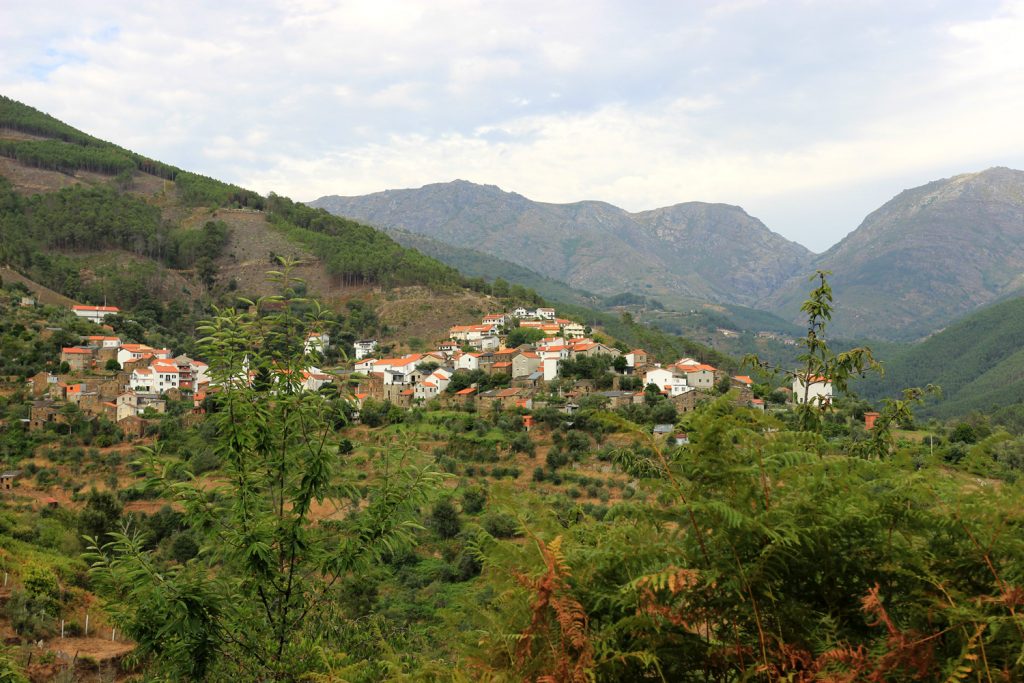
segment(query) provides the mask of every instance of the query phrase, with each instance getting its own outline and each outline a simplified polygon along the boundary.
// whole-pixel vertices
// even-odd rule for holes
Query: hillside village
[[[355,421],[367,401],[385,402],[402,410],[433,403],[460,410],[513,409],[526,412],[550,407],[571,415],[583,405],[613,409],[664,398],[680,413],[692,412],[698,404],[732,388],[738,405],[764,411],[766,399],[753,396],[754,381],[748,376],[733,376],[709,364],[687,357],[663,364],[642,350],[609,343],[580,322],[557,316],[554,307],[515,308],[505,313],[485,314],[478,323],[451,326],[447,338],[437,342],[433,350],[383,358],[377,339],[355,340],[350,361],[326,370],[318,367],[333,343],[327,331],[310,333],[303,344],[308,361],[300,386],[307,391],[319,391],[328,385],[345,388],[340,393],[351,401]],[[28,379],[33,400],[30,417],[24,420],[31,431],[77,418],[110,420],[129,438],[141,438],[167,408],[167,401],[188,401],[195,420],[201,419],[206,397],[218,389],[209,376],[207,362],[169,349],[122,341],[105,322],[122,311],[114,306],[71,305],[70,310],[78,318],[98,326],[105,333],[84,335],[76,345],[61,347],[59,372],[39,372]],[[807,399],[822,402],[831,400],[831,385],[823,378],[814,378]],[[805,399],[804,385],[798,378],[791,388],[780,388],[781,394],[798,402]],[[37,303],[28,296],[21,301],[23,308]]]
[[[406,408],[439,398],[446,404],[484,408],[494,405],[529,410],[554,404],[570,415],[584,398],[612,407],[643,403],[652,391],[670,400],[680,412],[691,412],[699,402],[711,398],[717,387],[737,388],[738,404],[763,410],[765,401],[752,395],[753,380],[746,376],[732,377],[715,367],[687,357],[663,366],[641,349],[617,348],[587,335],[591,331],[579,322],[557,317],[553,308],[517,309],[510,312],[485,315],[480,323],[451,326],[448,339],[439,342],[433,351],[383,359],[372,354],[376,344],[371,340],[357,342],[352,379],[359,387],[354,397],[361,403],[367,399],[381,400]]]

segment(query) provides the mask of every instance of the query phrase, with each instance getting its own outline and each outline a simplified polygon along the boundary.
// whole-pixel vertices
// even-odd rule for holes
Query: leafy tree
[[[536,328],[522,327],[514,327],[508,334],[506,340],[506,346],[510,348],[518,347],[525,344],[533,344],[544,338],[544,333],[540,330]]]
[[[463,511],[468,514],[477,514],[483,510],[487,500],[487,492],[482,488],[477,486],[469,488],[463,493],[462,502]]]
[[[443,498],[435,504],[431,513],[429,521],[429,527],[442,538],[447,539],[455,537],[461,531],[461,521],[454,505],[449,498]]]
[[[203,256],[196,263],[196,271],[201,281],[207,289],[212,289],[216,283],[218,271],[216,266],[209,257]]]
[[[321,639],[347,618],[335,606],[343,602],[345,578],[373,567],[382,557],[410,544],[419,507],[438,484],[439,474],[408,462],[409,449],[396,448],[377,454],[378,473],[367,487],[367,502],[341,522],[316,523],[313,504],[323,502],[340,507],[359,492],[342,474],[329,402],[318,393],[301,391],[302,339],[322,321],[318,305],[295,296],[290,262],[272,275],[283,293],[253,303],[258,312],[222,311],[202,328],[201,352],[210,362],[210,377],[220,388],[217,411],[209,416],[224,477],[216,491],[181,478],[175,466],[164,458],[159,447],[150,450],[145,461],[151,484],[184,508],[186,528],[200,540],[200,556],[181,564],[165,565],[146,548],[139,530],[125,529],[103,546],[94,538],[89,555],[92,575],[106,596],[114,623],[138,644],[138,653],[170,679],[294,681],[327,668]],[[267,368],[266,383],[249,382],[247,367]],[[300,317],[285,301],[306,304]]]
[[[978,439],[977,432],[974,426],[965,422],[961,422],[954,428],[950,434],[949,441],[968,444],[976,443]]]
[[[118,528],[123,509],[122,505],[114,495],[108,491],[101,492],[93,489],[90,493],[84,510],[80,514],[78,522],[80,531],[83,535],[95,538],[101,538]]]
[[[831,383],[834,392],[845,393],[852,378],[864,376],[869,369],[881,373],[881,367],[868,347],[858,347],[837,354],[830,349],[825,337],[826,324],[831,320],[833,308],[832,290],[827,280],[829,272],[819,270],[809,279],[818,283],[800,309],[807,315],[807,334],[797,341],[804,349],[797,357],[801,367],[797,370],[781,370],[790,382],[798,378],[803,382],[804,390],[802,400],[797,402],[797,418],[801,429],[818,432],[822,424],[823,415],[832,409],[831,403],[810,396],[810,388],[817,377]],[[780,368],[773,367],[759,359],[755,353],[744,357],[744,365],[749,365],[774,375],[780,373]]]

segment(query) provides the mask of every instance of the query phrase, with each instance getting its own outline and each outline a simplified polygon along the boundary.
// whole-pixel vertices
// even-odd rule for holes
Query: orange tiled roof
[[[82,311],[107,312],[116,313],[120,311],[119,308],[111,306],[100,306],[78,305],[74,305],[71,310],[78,311]]]

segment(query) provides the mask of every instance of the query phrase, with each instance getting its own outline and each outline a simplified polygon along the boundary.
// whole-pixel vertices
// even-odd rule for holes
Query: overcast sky
[[[697,200],[738,204],[776,231],[818,252],[830,246],[899,191],[934,179],[999,165],[1024,168],[1024,1],[925,1],[687,2],[402,0],[259,2],[63,2],[0,0],[0,90],[92,134],[184,168],[256,189],[308,200],[327,194],[351,195],[463,178],[554,203],[599,198],[633,211]]]

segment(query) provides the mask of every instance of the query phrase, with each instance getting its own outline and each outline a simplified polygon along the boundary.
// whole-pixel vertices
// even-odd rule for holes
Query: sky
[[[330,1],[98,2],[0,0],[0,91],[97,136],[186,169],[255,189],[307,201],[328,194],[355,195],[462,178],[553,203],[597,198],[634,212],[687,201],[721,202],[741,206],[773,230],[818,252],[827,249],[898,192],[936,179],[997,166],[1024,167],[1024,0],[808,0],[801,2],[697,1],[416,0]]]

